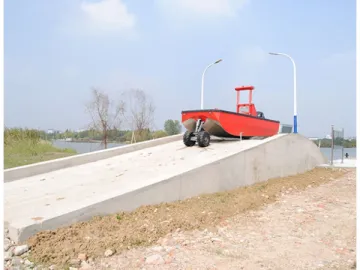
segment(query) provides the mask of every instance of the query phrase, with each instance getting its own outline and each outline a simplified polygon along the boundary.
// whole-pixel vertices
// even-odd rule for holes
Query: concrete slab
[[[299,135],[285,134],[262,140],[241,141],[212,143],[208,148],[190,147],[185,147],[181,141],[173,142],[77,166],[29,177],[4,184],[5,196],[5,223],[9,230],[10,237],[17,242],[22,241],[41,230],[52,229],[71,224],[75,222],[87,220],[96,215],[104,215],[124,211],[131,211],[142,205],[178,200],[205,193],[211,193],[267,180],[271,178],[303,172],[325,162],[325,158],[314,144],[307,139]]]
[[[333,165],[329,164],[328,163],[319,165],[318,167],[326,167],[343,168],[356,168],[357,166],[357,160],[355,159],[344,159],[342,163],[342,160],[340,159],[333,161]]]
[[[71,167],[89,163],[90,162],[94,162],[105,159],[143,149],[160,145],[175,141],[181,140],[182,134],[177,135],[169,136],[157,139],[136,143],[97,151],[53,160],[23,166],[4,170],[4,182],[8,182],[17,180],[23,178],[32,176],[57,170]]]

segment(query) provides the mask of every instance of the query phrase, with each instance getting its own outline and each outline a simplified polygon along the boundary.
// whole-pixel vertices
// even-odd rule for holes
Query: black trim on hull
[[[213,109],[208,109],[204,110],[188,110],[180,112],[183,114],[184,113],[205,112],[215,112],[226,113],[236,115],[240,115],[240,116],[252,118],[260,120],[273,122],[278,123],[280,123],[280,121],[263,118],[258,117],[250,115],[239,113],[229,111]]]
[[[221,138],[239,138],[240,134],[236,136],[229,133],[225,130],[224,129],[219,122],[215,121],[212,119],[208,118],[203,124],[203,129],[209,133],[210,135],[215,136]],[[193,132],[195,132],[196,126],[196,120],[192,118],[188,118],[190,119],[186,120],[182,123],[188,131]],[[242,136],[243,139],[249,139],[254,136]]]

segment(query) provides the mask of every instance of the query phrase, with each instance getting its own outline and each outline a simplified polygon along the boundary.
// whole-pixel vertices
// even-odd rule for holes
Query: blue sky
[[[5,0],[5,124],[10,127],[17,126],[47,129],[85,129],[91,121],[85,111],[85,105],[91,98],[91,87],[98,87],[109,94],[114,101],[119,99],[121,92],[133,88],[142,88],[152,98],[156,106],[155,128],[162,128],[166,119],[181,119],[181,110],[200,108],[201,75],[204,67],[221,57],[224,61],[208,69],[205,80],[205,108],[221,108],[227,110],[235,110],[235,87],[241,85],[255,85],[254,100],[258,110],[264,111],[266,117],[286,123],[292,123],[293,111],[293,79],[291,62],[284,57],[267,55],[268,50],[290,54],[296,62],[298,73],[298,112],[299,132],[307,136],[323,136],[329,133],[332,124],[345,130],[346,136],[355,136],[355,17],[355,1],[323,0],[290,1],[286,0],[104,0],[35,0],[31,1]]]

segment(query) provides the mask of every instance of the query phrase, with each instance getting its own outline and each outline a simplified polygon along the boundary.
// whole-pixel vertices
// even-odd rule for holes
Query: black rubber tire
[[[197,141],[192,141],[191,139],[194,135],[194,133],[189,131],[188,132],[187,130],[183,136],[183,144],[184,142],[185,146],[190,147],[194,146],[196,142]]]
[[[198,133],[197,140],[199,146],[201,147],[205,147],[209,146],[210,142],[210,135],[209,133],[205,131],[202,131]]]

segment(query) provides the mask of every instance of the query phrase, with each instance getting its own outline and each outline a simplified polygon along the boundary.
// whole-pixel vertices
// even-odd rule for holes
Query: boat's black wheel
[[[198,133],[197,140],[199,146],[201,147],[205,147],[209,146],[210,142],[210,135],[209,133],[205,131],[202,131]]]
[[[183,136],[183,144],[184,142],[185,146],[190,147],[195,145],[196,141],[191,140],[192,137],[194,137],[194,133],[189,131],[186,131],[184,135]]]

